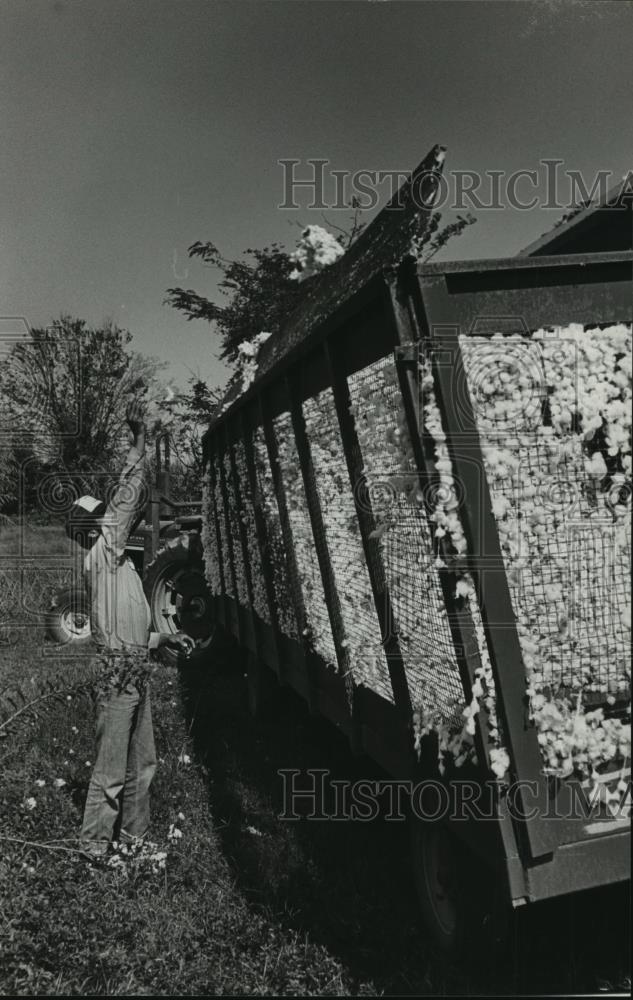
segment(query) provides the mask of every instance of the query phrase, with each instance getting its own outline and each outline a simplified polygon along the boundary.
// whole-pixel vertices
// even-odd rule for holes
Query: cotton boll
[[[505,517],[511,506],[510,500],[506,496],[500,495],[495,497],[492,504],[493,514],[499,520]]]
[[[456,597],[460,597],[464,598],[468,596],[471,592],[472,586],[464,579],[459,580],[456,586]]]
[[[499,779],[503,779],[506,775],[510,766],[510,759],[506,750],[502,747],[497,748],[493,747],[490,751],[489,756],[491,768],[493,772]]]
[[[585,462],[585,467],[588,474],[593,478],[602,479],[607,475],[607,467],[604,458],[600,452],[596,452]]]
[[[304,229],[295,251],[290,256],[291,260],[295,265],[295,269],[290,273],[290,278],[300,282],[318,273],[338,260],[344,254],[344,249],[331,233],[319,226],[311,225]]]

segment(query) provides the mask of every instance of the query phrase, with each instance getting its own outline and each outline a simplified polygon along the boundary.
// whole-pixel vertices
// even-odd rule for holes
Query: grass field
[[[27,560],[40,557],[47,559],[56,557],[65,558],[73,555],[75,546],[68,539],[64,533],[61,522],[55,521],[40,524],[15,518],[3,518],[0,522],[0,558],[9,560],[13,557],[22,557]]]
[[[91,866],[74,852],[93,752],[91,703],[88,697],[64,693],[85,671],[86,657],[61,657],[45,643],[39,627],[19,631],[17,643],[0,648],[0,692],[19,686],[34,694],[52,684],[61,697],[40,703],[37,718],[25,713],[0,742],[0,992],[6,995],[203,995],[415,995],[613,989],[626,986],[629,931],[626,888],[618,887],[519,911],[505,959],[483,955],[476,969],[450,966],[434,952],[421,924],[411,879],[405,823],[288,822],[278,818],[282,806],[280,768],[328,768],[333,778],[380,777],[372,762],[351,756],[341,736],[324,721],[310,717],[300,699],[282,690],[274,719],[255,725],[246,711],[241,653],[229,640],[219,635],[205,667],[184,673],[159,667],[151,683],[159,764],[153,788],[152,840],[166,856],[164,867],[140,860],[119,869]],[[10,713],[5,700],[0,721]]]

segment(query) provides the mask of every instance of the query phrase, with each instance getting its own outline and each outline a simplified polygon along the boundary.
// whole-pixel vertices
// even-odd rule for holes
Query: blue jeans
[[[148,829],[150,817],[149,789],[156,769],[156,759],[151,710],[149,684],[140,690],[130,683],[120,692],[115,692],[98,698],[96,728],[96,759],[88,790],[81,834],[82,845],[93,853],[105,853],[111,840],[145,836]]]

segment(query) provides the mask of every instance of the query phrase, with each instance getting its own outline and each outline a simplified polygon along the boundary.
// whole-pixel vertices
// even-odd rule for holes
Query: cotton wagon
[[[463,932],[468,918],[467,889],[446,876],[456,844],[463,843],[514,906],[629,878],[630,662],[631,333],[633,256],[630,251],[542,256],[424,265],[415,258],[442,171],[443,151],[437,146],[347,253],[316,280],[281,332],[263,340],[243,384],[232,387],[205,437],[206,474],[202,535],[213,614],[249,653],[249,690],[254,705],[267,678],[274,674],[347,735],[354,751],[368,754],[394,778],[484,789],[493,813],[486,820],[462,800],[438,822],[415,820],[413,866],[424,908],[439,941],[451,946]]]

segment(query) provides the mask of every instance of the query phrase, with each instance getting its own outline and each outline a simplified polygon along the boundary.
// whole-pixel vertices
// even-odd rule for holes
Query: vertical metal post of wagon
[[[231,530],[231,522],[227,489],[222,449],[219,447],[217,452],[220,487],[224,512],[225,527],[229,560],[229,567],[233,589],[233,602],[228,604],[234,615],[234,620],[236,636],[242,642],[242,628],[240,614],[237,577],[233,547],[233,540]]]
[[[471,700],[475,672],[481,665],[478,643],[470,613],[456,605],[454,593],[455,585],[448,568],[452,558],[448,552],[448,540],[435,538],[435,524],[431,517],[432,513],[429,487],[436,475],[434,454],[420,414],[419,369],[420,348],[418,334],[407,309],[407,304],[401,299],[401,289],[396,275],[392,275],[388,285],[388,312],[394,325],[396,348],[396,366],[414,461],[419,478],[431,535],[445,566],[437,569],[466,703]],[[476,724],[475,745],[478,758],[486,767],[488,763],[488,748],[484,730],[478,717]]]
[[[398,639],[393,627],[395,620],[381,552],[380,543],[375,535],[376,523],[370,500],[365,490],[362,499],[359,488],[364,479],[362,454],[351,409],[351,401],[348,382],[334,345],[326,342],[325,352],[351,488],[353,497],[378,620],[381,631],[395,704],[407,726],[411,725],[412,707],[403,658]]]
[[[253,588],[245,525],[242,517],[243,501],[241,486],[237,470],[232,440],[233,423],[230,419],[224,424],[226,454],[228,455],[236,508],[239,538],[235,540],[235,544],[241,547],[245,578],[248,606],[244,607],[244,614],[240,623],[242,631],[242,640],[245,644],[255,655],[259,655],[258,635],[253,610]]]
[[[293,373],[285,380],[290,402],[290,410],[298,457],[301,469],[314,543],[317,555],[339,668],[344,680],[351,722],[350,743],[354,753],[362,753],[362,733],[356,686],[345,638],[340,602],[325,532],[325,528],[309,441],[307,435],[297,371]]]
[[[272,420],[268,411],[266,396],[262,394],[259,398],[260,413],[272,476],[273,487],[278,509],[285,557],[290,583],[290,588],[296,620],[300,635],[300,649],[304,658],[305,670],[308,682],[308,710],[314,715],[318,710],[318,688],[313,651],[308,637],[307,618],[304,602],[287,507],[285,491],[280,471],[276,438]]]
[[[255,526],[256,542],[259,552],[267,607],[271,625],[274,665],[279,681],[283,682],[283,663],[279,651],[279,623],[272,568],[269,555],[266,524],[257,477],[253,444],[253,421],[249,419],[251,411],[242,407],[237,416],[240,422],[241,435],[244,446],[246,470]]]
[[[387,285],[387,311],[394,325],[396,348],[396,366],[415,465],[417,469],[431,536],[444,565],[438,568],[438,575],[466,703],[470,702],[476,670],[481,666],[479,645],[470,610],[458,606],[455,597],[455,584],[450,569],[452,559],[447,538],[436,539],[430,487],[437,481],[434,445],[425,428],[419,380],[420,348],[420,335],[415,316],[410,313],[408,299],[397,275],[393,274]],[[498,828],[507,858],[515,857],[517,852],[515,832],[507,809],[498,812]],[[486,709],[482,705],[475,721],[474,743],[478,759],[485,769],[489,762],[486,729],[482,717]],[[480,838],[477,828],[471,826],[470,835],[486,844],[486,835]]]
[[[454,475],[463,488],[465,499],[460,511],[462,524],[469,548],[469,567],[475,588],[495,682],[496,696],[515,775],[519,782],[519,799],[525,820],[522,824],[532,858],[538,858],[550,853],[557,845],[555,825],[542,823],[534,802],[545,808],[548,801],[548,791],[542,774],[540,753],[535,730],[527,722],[525,671],[487,479],[482,451],[459,342],[459,328],[451,319],[442,288],[423,290],[417,279],[412,288],[412,306],[429,351],[436,395]],[[530,795],[526,786],[531,784]]]

